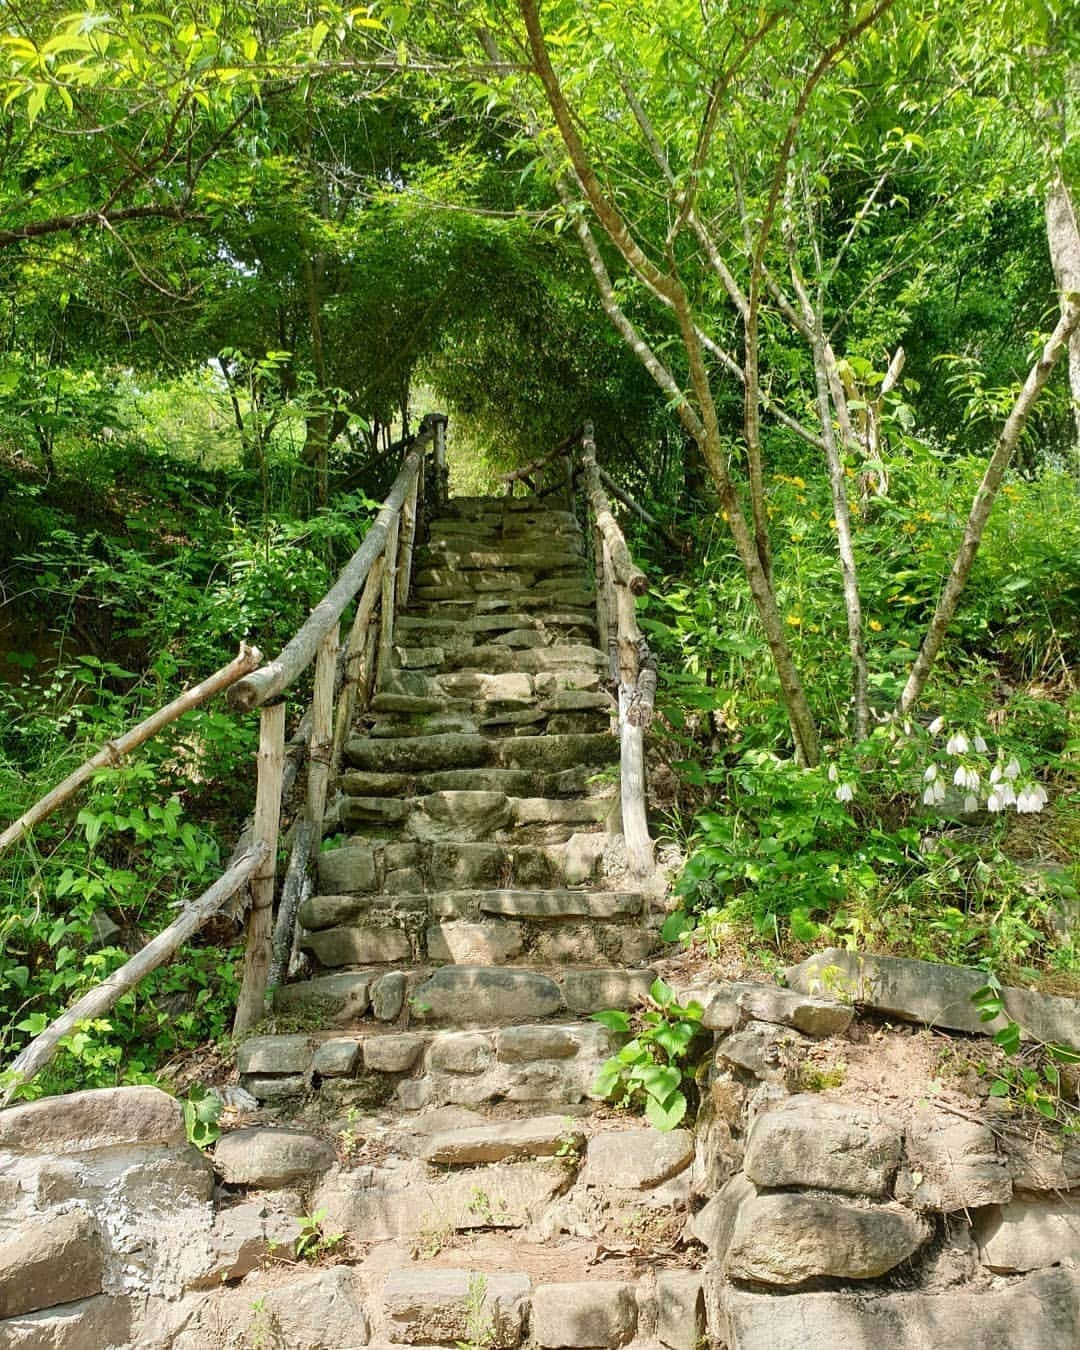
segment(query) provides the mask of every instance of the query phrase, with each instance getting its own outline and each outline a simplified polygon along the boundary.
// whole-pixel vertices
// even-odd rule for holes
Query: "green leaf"
[[[618,1010],[606,1010],[592,1014],[590,1019],[595,1021],[615,1032],[624,1033],[630,1030],[631,1021],[630,1016],[627,1012]]]
[[[1020,1028],[1016,1022],[1009,1022],[1007,1026],[998,1031],[993,1038],[994,1043],[1003,1049],[1006,1054],[1014,1055],[1019,1051],[1021,1042]]]
[[[685,1116],[687,1108],[686,1098],[683,1093],[675,1091],[662,1104],[651,1097],[646,1101],[645,1114],[650,1123],[660,1132],[667,1132],[677,1127]]]
[[[651,999],[662,1008],[669,1008],[675,1001],[675,994],[673,989],[658,977],[652,984],[649,991]]]
[[[1007,1096],[1010,1090],[1010,1085],[1005,1079],[996,1079],[989,1089],[989,1095],[994,1098],[1001,1098]]]

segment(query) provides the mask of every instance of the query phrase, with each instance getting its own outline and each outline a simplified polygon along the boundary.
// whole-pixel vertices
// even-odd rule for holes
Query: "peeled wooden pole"
[[[316,839],[321,838],[322,826],[333,751],[333,700],[338,640],[337,629],[331,629],[321,641],[318,652],[312,703],[312,728],[309,752],[307,798],[305,814],[315,827]]]
[[[322,637],[340,618],[346,607],[363,584],[376,560],[385,552],[391,528],[396,526],[401,508],[419,470],[422,457],[422,447],[436,433],[434,426],[414,441],[386,500],[360,547],[343,570],[334,585],[312,611],[309,618],[276,658],[236,683],[230,693],[230,703],[242,711],[262,705],[283,691],[310,665]]]
[[[415,480],[403,508],[399,554],[396,604],[399,611],[407,605],[411,584],[413,561],[413,551],[417,528],[418,503],[423,473],[423,465]]]
[[[279,703],[263,709],[261,713],[254,837],[256,845],[265,844],[266,852],[252,883],[252,902],[248,917],[243,975],[234,1025],[234,1035],[245,1031],[262,1018],[271,956],[271,937],[284,755],[285,703]]]
[[[369,574],[357,608],[345,651],[344,678],[334,723],[333,764],[337,765],[356,710],[357,696],[361,678],[369,629],[381,596],[385,558],[378,558]]]
[[[9,1067],[10,1077],[0,1105],[7,1105],[19,1086],[29,1081],[51,1061],[64,1037],[76,1031],[80,1023],[103,1016],[125,994],[172,956],[179,946],[203,927],[264,863],[268,855],[266,843],[255,844],[197,899],[187,906],[171,924],[149,942],[134,956],[99,985],[81,998],[25,1047]]]
[[[586,423],[582,442],[582,461],[584,469],[585,489],[597,525],[602,532],[611,554],[614,579],[621,584],[626,584],[634,595],[644,594],[648,588],[648,580],[644,572],[633,563],[625,538],[614,516],[600,480],[591,423]]]
[[[391,524],[387,540],[382,585],[380,625],[380,642],[378,656],[378,679],[381,687],[391,666],[394,636],[396,603],[397,572],[397,545],[400,521],[400,515]]]
[[[283,883],[280,904],[273,931],[271,964],[268,979],[268,989],[274,989],[285,983],[298,909],[310,888],[310,862],[316,839],[316,831],[312,822],[305,817],[298,821]]]
[[[263,658],[258,649],[243,644],[236,658],[116,739],[108,742],[88,760],[43,797],[0,834],[0,853],[15,842],[67,800],[100,769],[115,765],[125,756],[187,711],[205,702],[255,669]]]
[[[631,495],[618,485],[604,469],[598,466],[598,475],[601,482],[614,496],[635,513],[647,524],[658,532],[681,554],[689,551],[689,542],[679,538],[641,505]]]

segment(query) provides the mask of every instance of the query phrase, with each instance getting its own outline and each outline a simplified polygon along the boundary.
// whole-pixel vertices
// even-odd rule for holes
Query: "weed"
[[[474,1272],[469,1275],[465,1308],[466,1317],[464,1338],[455,1342],[457,1350],[489,1350],[497,1343],[497,1331],[495,1321],[487,1308],[487,1279],[482,1273]]]
[[[295,1241],[295,1254],[298,1259],[314,1263],[333,1252],[344,1241],[345,1233],[330,1234],[325,1232],[322,1226],[327,1216],[327,1210],[321,1209],[312,1214],[301,1216],[299,1232]]]
[[[188,1141],[203,1150],[213,1145],[222,1136],[219,1122],[223,1109],[223,1102],[217,1094],[197,1085],[191,1089],[187,1100],[183,1104],[183,1113]]]
[[[509,1218],[509,1211],[505,1201],[500,1198],[493,1203],[488,1193],[479,1188],[474,1188],[471,1194],[468,1207],[469,1211],[477,1216],[485,1226],[499,1226],[505,1224]]]
[[[842,1086],[846,1076],[848,1066],[844,1060],[836,1060],[825,1066],[817,1066],[805,1063],[800,1066],[799,1075],[799,1090],[809,1092],[822,1092]]]
[[[455,1225],[446,1218],[435,1214],[429,1214],[422,1219],[411,1249],[411,1253],[414,1259],[434,1259],[445,1249],[453,1245],[456,1235]]]

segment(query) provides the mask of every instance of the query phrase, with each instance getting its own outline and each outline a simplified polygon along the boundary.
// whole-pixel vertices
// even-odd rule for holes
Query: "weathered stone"
[[[754,1120],[748,1139],[743,1167],[748,1178],[759,1186],[816,1188],[857,1195],[882,1196],[887,1193],[900,1161],[901,1147],[900,1133],[893,1125],[868,1111],[828,1101],[817,1094],[803,1094],[789,1098]]]
[[[422,1037],[408,1034],[370,1036],[363,1042],[363,1057],[365,1068],[372,1071],[392,1073],[401,1073],[409,1071],[417,1061],[424,1042]]]
[[[319,889],[328,893],[369,892],[376,888],[376,869],[374,852],[370,845],[359,843],[350,843],[338,848],[320,852],[318,859]]]
[[[377,1020],[388,1022],[396,1020],[402,1011],[407,987],[407,978],[402,971],[392,971],[381,976],[371,987],[370,993],[372,1012]]]
[[[538,1285],[534,1291],[532,1303],[532,1324],[534,1337],[538,1345],[553,1350],[589,1350],[623,1345],[632,1338],[637,1324],[637,1306],[632,1284],[609,1281]]]
[[[569,1149],[581,1149],[585,1135],[571,1127],[564,1116],[548,1116],[437,1132],[424,1143],[422,1155],[429,1163],[451,1165],[487,1163],[519,1158],[556,1156]]]
[[[459,1344],[476,1334],[470,1316],[475,1276],[464,1270],[399,1270],[390,1272],[384,1287],[383,1300],[388,1336],[391,1342],[411,1344]],[[491,1328],[483,1343],[492,1347],[513,1347],[522,1339],[525,1317],[529,1304],[530,1279],[524,1274],[488,1274],[483,1277],[483,1297],[479,1304],[480,1315]]]
[[[559,988],[553,980],[537,972],[524,970],[461,966],[448,966],[439,970],[415,990],[414,1005],[419,1015],[434,1021],[453,1021],[463,1024],[480,1022],[503,1023],[553,1015],[561,1009],[563,1000]]]
[[[338,786],[343,793],[362,797],[369,796],[382,796],[403,797],[408,795],[411,781],[408,774],[397,774],[345,771],[338,776]],[[436,710],[442,706],[441,701],[428,699],[416,700],[402,696],[377,694],[372,701],[372,706],[378,711],[393,711],[398,709],[385,706],[383,700],[388,698],[396,702],[433,704]],[[399,709],[406,712],[419,711],[430,711],[427,706],[416,710],[412,706]]]
[[[395,824],[403,822],[408,813],[409,805],[407,801],[397,797],[383,796],[366,796],[350,795],[343,806],[342,817],[353,824]]]
[[[357,1038],[333,1038],[318,1045],[311,1064],[312,1072],[325,1077],[338,1077],[350,1075],[354,1072],[361,1056],[362,1044]]]
[[[997,1273],[1027,1272],[1057,1265],[1080,1266],[1080,1202],[1069,1196],[1048,1196],[1037,1199],[1016,1199],[1003,1205],[984,1209],[975,1219],[975,1235],[983,1264]]]
[[[302,903],[297,912],[299,923],[305,929],[313,931],[326,929],[350,923],[362,918],[370,911],[374,898],[370,895],[318,895],[310,898]]]
[[[578,886],[588,884],[596,879],[607,843],[606,835],[598,833],[574,833],[566,842],[563,849],[563,876],[567,886]]]
[[[246,1203],[218,1211],[204,1244],[193,1244],[185,1251],[185,1260],[194,1268],[184,1281],[186,1289],[211,1289],[233,1280],[239,1280],[261,1265],[275,1248],[291,1248],[299,1230],[296,1218],[268,1209],[261,1203]]]
[[[814,1278],[869,1279],[880,1277],[913,1254],[929,1235],[929,1226],[908,1211],[888,1208],[867,1208],[795,1194],[769,1194],[747,1198],[739,1208],[724,1265],[728,1277],[775,1285],[797,1285]]]
[[[505,850],[497,845],[482,843],[436,843],[432,848],[430,865],[433,885],[451,890],[475,888],[498,884],[506,871],[508,860]]]
[[[544,888],[561,885],[565,879],[562,866],[563,859],[558,849],[525,845],[515,847],[510,854],[511,879],[515,886]]]
[[[458,1033],[447,1033],[437,1036],[431,1045],[427,1062],[430,1069],[466,1074],[476,1074],[488,1067],[493,1057],[493,1048],[490,1038],[480,1032],[462,1032]]]
[[[412,954],[408,936],[402,929],[389,926],[373,926],[364,928],[350,927],[332,928],[305,934],[299,943],[302,949],[313,953],[322,965],[331,967],[358,964],[389,964],[409,961]]]
[[[427,956],[433,961],[470,965],[492,964],[499,965],[520,954],[524,946],[523,931],[520,924],[503,922],[481,923],[460,922],[447,924],[434,924],[426,930]]]
[[[260,1308],[257,1314],[251,1312],[252,1295],[246,1288],[238,1310],[250,1326],[261,1327],[263,1335],[271,1335],[276,1339],[265,1341],[267,1345],[287,1346],[291,1350],[324,1350],[328,1347],[352,1347],[365,1345],[369,1337],[369,1323],[353,1269],[347,1266],[338,1266],[294,1278],[267,1291],[260,1299]],[[251,1344],[253,1338],[250,1330],[246,1343]]]
[[[810,1045],[809,1040],[793,1029],[766,1023],[752,1022],[723,1038],[716,1046],[717,1064],[723,1062],[744,1070],[765,1081],[782,1083],[791,1089],[797,1081],[800,1053]]]
[[[386,871],[382,886],[389,896],[404,896],[417,894],[423,891],[426,882],[420,868],[404,867],[399,869]]]
[[[815,1350],[819,1347],[856,1350],[877,1346],[881,1350],[927,1350],[932,1347],[999,1347],[1011,1350],[1057,1350],[1080,1344],[1080,1278],[1070,1271],[1045,1271],[994,1289],[948,1289],[939,1293],[891,1293],[874,1296],[860,1293],[759,1294],[728,1287],[722,1290],[725,1342],[731,1350]]]
[[[140,1086],[89,1090],[47,1098],[0,1111],[0,1152],[66,1154],[127,1145],[154,1144],[186,1144],[182,1104],[156,1087]]]
[[[582,1179],[589,1185],[629,1189],[639,1189],[655,1187],[681,1172],[692,1163],[694,1155],[694,1140],[691,1131],[679,1129],[664,1133],[647,1129],[614,1130],[594,1135],[590,1140],[586,1168]]]
[[[937,1027],[984,1035],[998,1031],[1011,1018],[1017,1022],[1025,1035],[1047,1042],[1058,1042],[1080,1051],[1080,1003],[1075,999],[1040,994],[1030,990],[1007,987],[1002,991],[1006,1012],[990,1022],[982,1022],[972,995],[986,983],[984,971],[908,959],[829,948],[785,972],[789,985],[805,992],[839,996],[891,1015]]]
[[[743,1173],[737,1172],[722,1187],[691,1220],[688,1226],[690,1235],[705,1246],[714,1257],[723,1258],[730,1244],[740,1209],[744,1203],[756,1197],[756,1188],[748,1181]]]
[[[495,674],[486,674],[471,670],[442,676],[439,680],[440,687],[453,696],[474,699],[484,703],[508,705],[528,704],[533,696],[533,683],[529,675],[518,672],[507,672]]]
[[[578,1035],[570,1029],[556,1025],[507,1027],[499,1032],[496,1039],[497,1054],[500,1061],[511,1063],[532,1062],[536,1060],[571,1058],[577,1054],[582,1043]]]
[[[1016,1190],[1033,1192],[1050,1191],[1067,1191],[1080,1185],[1080,1135],[1056,1136],[1042,1131],[1030,1138],[1010,1132],[1004,1142],[1008,1164]]]
[[[724,1030],[732,1026],[728,1009],[732,996],[737,1007],[747,1016],[757,1020],[789,1026],[809,1036],[820,1037],[843,1033],[850,1024],[854,1014],[851,1004],[820,998],[797,991],[761,983],[735,982],[716,992],[718,1023],[713,1022],[711,1001],[706,1007],[703,1022],[706,1027]]]
[[[400,667],[411,669],[427,668],[441,665],[445,657],[443,649],[437,646],[419,647],[410,647],[394,646],[394,655]]]
[[[351,763],[358,769],[386,772],[462,768],[489,763],[493,744],[485,737],[468,734],[446,734],[419,738],[355,738],[347,742],[346,753]],[[331,887],[328,889],[349,889],[345,887]]]
[[[326,1141],[310,1133],[289,1129],[250,1127],[226,1133],[217,1142],[214,1152],[214,1166],[226,1184],[275,1188],[308,1181],[325,1171],[335,1160],[334,1151]]]
[[[618,740],[607,734],[546,736],[531,738],[506,738],[493,743],[497,764],[506,768],[534,768],[550,773],[583,765],[591,766],[612,763],[618,758]]]
[[[1012,1180],[1005,1157],[997,1153],[993,1132],[985,1125],[925,1111],[909,1124],[905,1142],[905,1165],[897,1177],[895,1193],[897,1199],[923,1211],[947,1212],[1005,1203],[1012,1196]]]
[[[132,1307],[128,1297],[113,1295],[99,1295],[90,1298],[52,1307],[20,1317],[0,1321],[0,1345],[5,1350],[124,1350],[132,1343]]]
[[[95,1222],[83,1211],[70,1211],[32,1219],[21,1225],[18,1233],[0,1244],[0,1318],[9,1318],[86,1298],[101,1292],[104,1269],[101,1241]]]
[[[705,1327],[705,1307],[702,1277],[698,1272],[670,1270],[658,1272],[656,1285],[657,1297],[657,1336],[660,1342],[671,1350],[698,1350],[702,1343]]]
[[[608,1009],[628,1009],[637,1006],[647,994],[656,977],[655,970],[596,969],[567,970],[563,982],[563,993],[568,1008],[573,1012],[588,1013]]]
[[[331,1021],[345,1025],[363,1016],[369,1005],[369,990],[376,977],[376,972],[345,972],[323,976],[294,984],[281,986],[273,992],[274,1008],[285,1011],[305,1007],[321,1012]]]
[[[417,800],[416,807],[408,822],[408,832],[412,837],[427,841],[476,841],[488,838],[497,830],[508,824],[511,818],[510,802],[504,793],[494,791],[458,790],[433,793]]]
[[[305,1075],[286,1075],[275,1077],[266,1077],[250,1076],[246,1081],[246,1089],[261,1103],[287,1102],[304,1095],[308,1089],[308,1081]]]
[[[304,1074],[308,1071],[314,1051],[314,1042],[312,1036],[299,1035],[278,1035],[252,1036],[240,1043],[237,1052],[237,1063],[239,1072],[244,1075]]]
[[[364,1242],[407,1237],[432,1229],[455,1231],[520,1228],[537,1219],[566,1184],[566,1170],[557,1159],[531,1162],[497,1163],[474,1169],[460,1169],[433,1178],[422,1163],[384,1171],[363,1184],[351,1173],[331,1174],[312,1196],[312,1207],[327,1209],[327,1224],[335,1231],[348,1231]]]
[[[486,914],[547,919],[554,918],[586,917],[599,920],[641,914],[643,902],[642,894],[633,892],[600,892],[561,890],[497,890],[483,893],[479,897],[480,910]]]

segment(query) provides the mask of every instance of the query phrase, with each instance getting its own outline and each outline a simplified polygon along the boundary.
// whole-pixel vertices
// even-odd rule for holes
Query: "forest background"
[[[272,653],[294,630],[361,537],[396,470],[402,437],[432,408],[450,414],[453,490],[477,493],[590,418],[604,467],[686,546],[625,519],[653,583],[639,615],[660,657],[660,713],[651,736],[654,828],[678,877],[666,937],[770,969],[824,941],[960,962],[1064,992],[1078,992],[1080,529],[1080,232],[1077,228],[1080,25],[1070,3],[559,3],[102,5],[86,9],[8,0],[0,6],[0,491],[5,527],[0,545],[0,820],[12,820],[91,749],[220,664],[247,638]],[[116,967],[219,872],[251,803],[254,722],[215,705],[192,713],[0,859],[0,1064],[76,996]],[[171,1058],[226,1035],[236,997],[237,932],[223,921],[68,1044],[30,1093],[151,1078]]]

